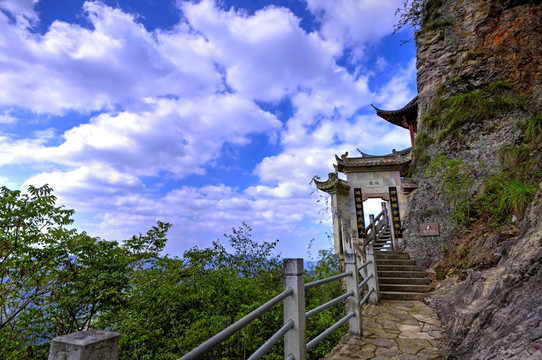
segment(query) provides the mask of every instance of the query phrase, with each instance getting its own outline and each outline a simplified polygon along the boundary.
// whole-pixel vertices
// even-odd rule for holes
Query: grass
[[[466,61],[470,60],[474,60],[476,58],[481,54],[475,50],[471,50],[473,49],[466,51],[464,56],[464,60]]]
[[[436,21],[432,21],[424,25],[423,30],[423,31],[427,31],[436,30],[446,26],[454,25],[453,24],[451,21],[447,20],[434,20]]]
[[[423,165],[427,163],[429,159],[429,155],[425,151],[426,147],[434,141],[425,131],[422,131],[417,134],[414,144],[413,150],[413,157],[418,164]]]
[[[477,200],[478,211],[480,215],[487,214],[492,221],[492,225],[497,227],[506,221],[507,218],[513,215],[517,218],[522,219],[527,208],[533,200],[539,185],[534,182],[521,180],[513,177],[512,173],[508,172],[501,172],[490,177],[484,180],[482,191],[483,193]]]
[[[503,185],[501,196],[499,200],[499,207],[508,213],[514,215],[521,220],[527,208],[533,200],[537,190],[538,190],[538,184],[533,184],[525,183],[518,180],[513,180]]]
[[[512,98],[502,96],[496,97],[484,93],[479,88],[465,93],[460,93],[445,99],[442,96],[435,99],[432,107],[421,119],[423,125],[428,128],[433,128],[438,127],[440,130],[437,136],[437,140],[441,141],[448,136],[453,135],[458,135],[461,127],[466,123],[479,122],[493,118],[517,108],[525,108],[524,100],[520,97]],[[464,79],[453,78],[456,82]]]
[[[542,142],[542,111],[537,114],[528,120],[524,126],[524,136],[526,141],[532,143],[538,147]]]
[[[421,20],[421,25],[422,31],[427,30],[427,27],[431,26],[435,23],[442,22],[441,17],[440,9],[443,3],[443,0],[428,0],[425,5],[423,13],[423,16]]]
[[[514,145],[503,148],[499,153],[499,158],[501,162],[503,170],[511,170],[517,167],[524,162],[528,161],[529,157],[530,150],[524,145]]]

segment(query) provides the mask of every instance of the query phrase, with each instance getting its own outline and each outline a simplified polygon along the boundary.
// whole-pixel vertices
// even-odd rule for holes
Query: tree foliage
[[[208,248],[193,247],[180,257],[161,256],[170,224],[159,222],[148,231],[121,242],[105,240],[71,229],[73,211],[55,205],[56,199],[48,185],[40,188],[29,187],[27,193],[1,188],[0,204],[0,359],[46,359],[52,337],[92,328],[113,330],[121,333],[120,359],[176,359],[244,316],[283,291],[282,260],[274,252],[277,242],[259,243],[252,239],[250,226],[244,224],[225,236],[225,245],[217,240]],[[282,306],[276,306],[209,353],[207,359],[245,359],[275,333],[283,324]],[[330,251],[320,251],[320,258],[310,266],[306,276],[307,281],[339,273],[338,263]],[[338,305],[308,320],[308,339],[312,338],[326,329],[344,315],[343,307]],[[335,282],[309,294],[306,305],[308,310],[328,301],[342,293],[340,282]],[[308,358],[318,359],[329,351],[344,333],[343,329],[313,348]],[[283,344],[279,343],[266,355],[265,359],[283,359]]]
[[[394,14],[399,15],[399,19],[397,23],[394,27],[394,31],[395,33],[406,27],[412,28],[415,32],[435,26],[437,24],[443,24],[443,22],[439,21],[440,15],[439,9],[442,5],[442,0],[405,0],[402,7],[398,8]]]

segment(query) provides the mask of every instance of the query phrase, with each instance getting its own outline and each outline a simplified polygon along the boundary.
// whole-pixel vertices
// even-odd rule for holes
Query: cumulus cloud
[[[314,175],[324,176],[331,170],[335,155],[361,147],[363,151],[379,153],[391,151],[390,146],[407,147],[409,134],[365,112],[371,102],[386,108],[400,107],[411,99],[415,62],[397,70],[395,78],[381,88],[369,88],[370,75],[359,71],[353,75],[337,61],[347,49],[356,52],[390,32],[396,2],[307,0],[307,8],[316,15],[322,27],[309,32],[300,27],[300,20],[287,8],[269,6],[250,15],[242,10],[224,9],[211,0],[177,2],[183,16],[180,22],[166,30],[148,31],[139,21],[140,17],[97,1],[85,1],[82,11],[89,26],[55,20],[43,35],[33,32],[30,23],[39,20],[34,10],[35,0],[15,1],[0,0],[0,126],[0,167],[23,166],[31,170],[22,187],[50,183],[62,204],[93,215],[84,216],[85,228],[99,236],[121,239],[139,231],[144,232],[157,220],[173,222],[171,249],[182,249],[195,244],[205,236],[212,239],[245,221],[261,229],[262,238],[307,239],[318,232],[319,208],[309,183]],[[259,182],[234,186],[203,179],[200,184],[185,184],[183,180],[192,175],[203,175],[221,158],[225,146],[239,149],[252,143],[255,133],[277,141],[275,154],[250,154],[260,159],[252,171]],[[291,104],[291,114],[278,120],[276,114],[258,105],[264,102],[274,105],[284,100]],[[28,118],[17,115],[23,113],[46,115],[33,117],[40,130],[16,133],[17,126],[30,126]],[[146,181],[149,177],[164,183],[173,178],[176,183],[154,189]],[[77,124],[60,124],[71,112],[85,118]],[[0,180],[9,183],[4,173]],[[386,68],[385,58],[378,62]]]
[[[308,9],[315,15],[321,24],[321,33],[324,38],[342,45],[342,47],[356,47],[353,49],[354,57],[352,60],[360,59],[363,54],[363,50],[366,45],[374,43],[390,33],[397,20],[394,14],[396,9],[402,5],[403,1],[399,0],[376,1],[372,0],[338,0],[334,1],[324,0],[306,0]]]
[[[38,17],[34,9],[35,4],[37,4],[39,0],[0,0],[0,9],[8,13],[14,17],[19,25],[25,26],[30,26],[34,22],[38,20]]]
[[[297,92],[299,88],[312,86],[314,81],[322,77],[329,76],[337,67],[333,59],[339,49],[335,44],[325,41],[316,33],[306,33],[299,25],[300,20],[289,9],[274,7],[268,7],[250,16],[244,12],[231,9],[227,11],[219,9],[212,0],[204,0],[198,3],[182,2],[182,9],[190,26],[205,36],[217,49],[217,59],[225,68],[229,85],[236,91],[247,97],[267,101],[276,101],[287,95]]]
[[[62,114],[72,109],[77,111],[111,109],[120,104],[128,106],[144,97],[153,97],[174,95],[178,97],[194,98],[221,88],[221,77],[216,72],[209,49],[201,38],[181,29],[174,34],[157,31],[151,34],[131,15],[98,2],[84,2],[85,13],[94,29],[88,29],[81,26],[55,20],[44,35],[34,34],[29,30],[15,29],[6,15],[0,14],[0,62],[5,65],[0,68],[0,77],[6,90],[0,92],[0,105],[18,106],[42,113]]]

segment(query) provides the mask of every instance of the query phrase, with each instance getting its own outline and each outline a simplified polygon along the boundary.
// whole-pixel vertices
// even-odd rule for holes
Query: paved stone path
[[[375,360],[379,359],[408,360],[442,359],[443,355],[444,333],[441,323],[437,316],[436,311],[420,301],[382,301],[377,305],[367,305],[363,311],[363,337],[359,338],[348,335],[344,336],[338,346],[322,359],[329,360],[370,359]]]

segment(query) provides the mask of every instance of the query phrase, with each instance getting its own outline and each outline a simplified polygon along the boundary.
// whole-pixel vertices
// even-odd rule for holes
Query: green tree
[[[0,195],[0,359],[46,359],[49,346],[48,342],[52,337],[90,328],[100,317],[118,313],[127,300],[129,294],[130,280],[136,271],[148,266],[158,257],[166,242],[165,235],[171,225],[159,222],[144,235],[135,236],[121,244],[92,237],[71,228],[73,211],[55,205],[56,199],[50,187],[46,185],[39,188],[30,186],[27,193],[1,188]]]
[[[211,248],[201,249],[195,247],[185,252],[182,258],[168,256],[157,258],[155,263],[136,272],[131,280],[129,301],[117,316],[104,320],[103,325],[108,326],[122,333],[121,345],[121,359],[174,359],[191,350],[223,329],[241,318],[282,291],[282,268],[279,256],[272,254],[277,242],[260,244],[251,239],[251,228],[244,224],[239,228],[234,228],[231,235],[225,235],[229,250],[217,240]],[[282,326],[282,311],[278,306],[219,346],[206,356],[210,359],[223,359],[246,358]]]
[[[251,228],[245,224],[225,236],[227,245],[215,240],[210,248],[202,249],[195,247],[185,252],[182,258],[159,255],[165,245],[170,224],[159,222],[146,233],[121,242],[103,240],[71,229],[73,211],[55,205],[56,199],[48,185],[40,188],[28,187],[28,193],[1,188],[0,205],[0,273],[0,359],[46,359],[51,337],[91,328],[115,330],[121,332],[120,355],[122,359],[176,359],[283,291],[282,260],[274,251],[278,242],[258,243],[252,239]],[[208,354],[207,359],[240,359],[248,357],[283,325],[283,307],[276,306]],[[320,259],[308,270],[306,282],[339,273],[338,263],[330,250],[320,252]],[[323,331],[345,314],[342,306],[338,305],[310,319],[308,333],[309,339]],[[307,300],[307,308],[313,308],[343,293],[339,281],[312,292]],[[330,350],[343,333],[336,333],[310,352],[309,359],[317,359]],[[264,358],[269,359],[283,359],[283,344],[279,343]]]
[[[52,193],[52,189],[46,185],[38,188],[29,185],[27,194],[10,190],[3,186],[0,191],[0,358],[33,357],[32,348],[24,345],[40,343],[39,335],[43,333],[50,304],[47,300],[49,296],[71,280],[73,264],[68,252],[69,244],[77,233],[68,227],[73,223],[71,217],[75,211],[55,206],[56,198]]]

